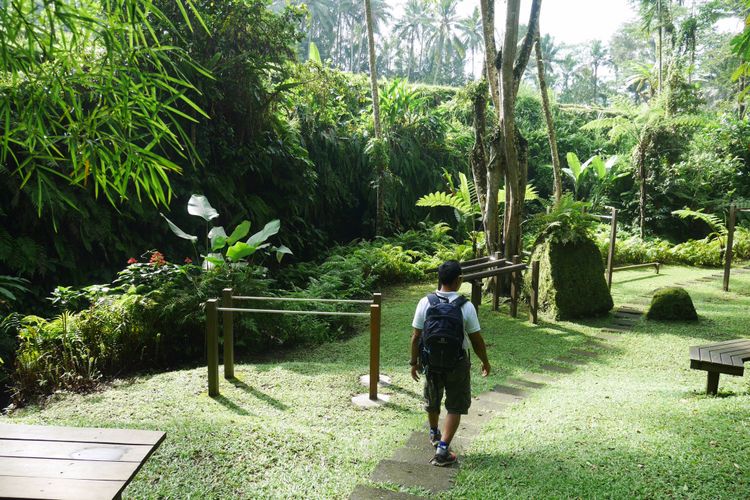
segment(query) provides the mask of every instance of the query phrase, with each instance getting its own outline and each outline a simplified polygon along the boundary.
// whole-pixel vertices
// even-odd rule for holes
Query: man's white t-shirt
[[[464,325],[464,334],[463,349],[468,350],[470,346],[468,335],[481,331],[476,310],[474,306],[471,302],[467,301],[461,308]],[[412,324],[413,328],[423,330],[427,310],[429,307],[429,301],[427,297],[423,297],[418,304],[416,310]],[[460,296],[458,292],[446,292],[436,291],[435,294],[452,302]]]

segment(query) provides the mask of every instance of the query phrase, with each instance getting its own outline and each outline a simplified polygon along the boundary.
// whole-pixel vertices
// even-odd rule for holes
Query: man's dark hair
[[[440,265],[438,269],[438,276],[440,284],[450,285],[454,283],[462,274],[462,270],[460,265],[458,261],[454,260],[449,260]]]

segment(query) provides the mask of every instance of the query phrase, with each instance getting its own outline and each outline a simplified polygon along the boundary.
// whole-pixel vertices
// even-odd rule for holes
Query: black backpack
[[[462,307],[468,300],[462,295],[452,302],[433,294],[427,296],[429,302],[420,342],[420,349],[423,367],[428,371],[439,372],[450,372],[464,356],[464,329]]]

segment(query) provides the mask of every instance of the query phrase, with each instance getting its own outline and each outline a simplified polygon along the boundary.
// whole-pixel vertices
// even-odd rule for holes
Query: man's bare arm
[[[412,377],[415,381],[419,379],[419,371],[421,367],[421,362],[419,354],[419,346],[422,330],[414,327],[413,332],[411,339],[411,373]]]
[[[486,346],[480,331],[475,333],[469,334],[469,339],[472,345],[473,350],[482,362],[482,375],[487,376],[490,371],[490,364],[487,355]]]

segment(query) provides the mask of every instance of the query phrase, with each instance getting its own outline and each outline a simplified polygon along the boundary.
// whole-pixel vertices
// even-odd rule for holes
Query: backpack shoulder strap
[[[468,300],[465,296],[461,295],[451,303],[455,304],[455,305],[460,308],[461,307],[468,302]]]
[[[430,306],[434,306],[440,303],[440,299],[436,294],[432,293],[432,294],[427,295],[427,298]]]

